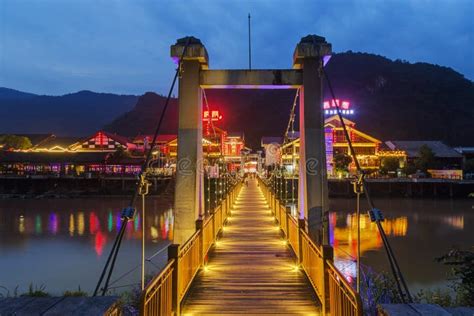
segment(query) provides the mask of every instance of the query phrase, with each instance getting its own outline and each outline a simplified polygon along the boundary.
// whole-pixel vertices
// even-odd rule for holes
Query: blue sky
[[[403,59],[413,62],[422,61],[451,67],[474,80],[474,0],[448,0],[444,1],[414,0],[383,1],[379,0],[342,1],[244,1],[220,1],[202,0],[198,1],[83,0],[0,0],[0,86],[36,93],[57,95],[86,89],[95,91],[129,94],[141,94],[147,91],[166,93],[173,75],[174,66],[169,56],[169,46],[182,36],[191,35],[199,37],[208,49],[211,68],[247,68],[247,13],[252,14],[253,50],[253,68],[290,68],[294,47],[301,37],[311,33],[325,36],[336,52],[349,50],[375,53],[394,59]]]

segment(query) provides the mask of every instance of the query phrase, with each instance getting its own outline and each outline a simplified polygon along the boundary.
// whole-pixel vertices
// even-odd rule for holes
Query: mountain
[[[259,147],[261,137],[267,135],[281,135],[285,130],[291,105],[296,91],[274,90],[269,94],[269,90],[232,90],[215,89],[211,90],[205,90],[210,110],[219,110],[222,115],[222,120],[214,124],[230,132],[245,132],[247,143],[254,148]],[[129,136],[135,136],[141,133],[153,133],[166,101],[166,97],[151,93],[147,93],[141,97],[133,110],[122,115],[103,128],[107,131]],[[173,98],[170,102],[160,133],[164,134],[177,133],[178,121],[178,107],[177,100]]]
[[[390,140],[441,140],[451,145],[474,145],[474,84],[459,73],[449,68],[425,63],[410,63],[399,60],[394,61],[381,56],[365,53],[346,52],[334,55],[327,66],[327,72],[338,98],[350,100],[356,113],[348,118],[354,121],[359,129],[383,141]],[[289,114],[296,90],[229,90],[215,89],[205,91],[210,108],[220,110],[224,118],[217,125],[229,131],[240,131],[245,132],[247,144],[258,149],[261,136],[282,136],[288,122]],[[152,133],[163,107],[166,98],[150,92],[140,98],[134,109],[121,116],[106,126],[107,130],[121,134],[133,136],[139,133]],[[177,133],[177,102],[172,98],[162,133]],[[325,98],[330,99],[329,92],[325,84],[324,90]],[[298,129],[298,120],[294,127]]]
[[[52,96],[38,95],[0,87],[0,134],[7,133],[53,133],[65,136],[81,136],[93,133],[115,117],[133,108],[139,97],[131,95],[119,95],[104,93],[97,93],[89,91],[81,91],[60,96]]]
[[[459,73],[449,68],[425,63],[416,63],[412,64],[405,61],[397,60],[393,61],[384,57],[370,54],[349,52],[341,54],[336,54],[331,60],[327,70],[337,96],[342,99],[347,98],[354,104],[356,113],[352,118],[360,129],[382,140],[441,140],[451,145],[474,145],[474,84]]]
[[[166,97],[150,92],[148,92],[141,96],[140,96],[135,106],[132,110],[121,115],[108,124],[104,126],[104,130],[126,136],[136,136],[139,134],[150,134],[154,133],[155,128],[164,107],[166,101]],[[177,101],[174,97],[170,101],[162,126],[160,130],[162,134],[173,134],[177,133],[178,117]]]

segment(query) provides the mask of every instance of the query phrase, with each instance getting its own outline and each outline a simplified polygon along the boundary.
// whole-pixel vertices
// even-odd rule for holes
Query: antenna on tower
[[[249,12],[248,17],[248,50],[249,66],[249,70],[251,70],[252,69],[251,64],[251,16]]]

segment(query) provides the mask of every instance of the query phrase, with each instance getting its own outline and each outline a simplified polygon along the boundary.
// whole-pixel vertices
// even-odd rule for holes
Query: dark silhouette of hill
[[[166,97],[150,92],[148,92],[141,96],[140,96],[134,108],[120,116],[104,127],[105,130],[122,135],[129,136],[136,136],[140,134],[151,134],[155,132],[156,125],[165,105]],[[161,134],[172,134],[176,133],[178,124],[178,117],[177,100],[173,98],[170,102],[161,130]]]
[[[326,68],[338,98],[350,100],[356,113],[348,118],[354,121],[360,129],[381,140],[441,140],[451,145],[474,145],[474,84],[450,68],[424,63],[410,63],[398,60],[393,61],[384,57],[371,54],[346,52],[334,55]],[[295,90],[215,90],[205,91],[211,108],[221,110],[224,119],[217,124],[230,132],[240,131],[245,132],[247,144],[258,149],[261,136],[282,136],[287,124]],[[141,133],[152,133],[166,98],[153,93],[148,93],[141,97],[133,110],[119,117],[105,128],[109,131],[131,136]],[[166,117],[166,123],[162,130],[163,133],[177,133],[177,103],[173,98]],[[329,99],[328,89],[325,88],[325,96]],[[294,126],[298,128],[298,120]]]
[[[0,134],[7,133],[53,133],[66,136],[72,135],[79,136],[90,134],[99,129],[112,119],[133,108],[139,97],[131,95],[119,95],[104,93],[97,93],[89,91],[85,91],[59,96],[47,96],[28,93],[6,88],[0,88]]]
[[[441,140],[451,145],[474,145],[474,84],[459,73],[449,68],[425,63],[410,63],[398,60],[392,61],[384,57],[370,54],[349,52],[335,55],[328,65],[328,71],[337,95],[342,98],[347,98],[353,102],[357,114],[352,117],[359,128],[382,140]]]

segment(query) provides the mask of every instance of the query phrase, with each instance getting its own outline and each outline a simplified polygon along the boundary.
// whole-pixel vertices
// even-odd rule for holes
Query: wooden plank
[[[231,210],[231,216],[216,247],[211,250],[207,267],[198,274],[182,304],[182,315],[210,315],[255,314],[316,315],[320,314],[320,305],[311,287],[302,271],[295,269],[295,259],[287,245],[283,241],[280,231],[277,226],[263,195],[255,180],[251,180],[248,187],[244,186]]]

